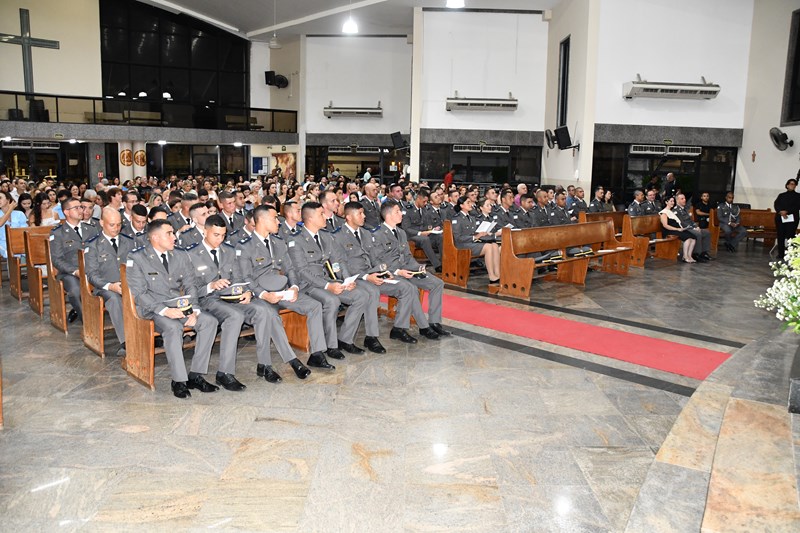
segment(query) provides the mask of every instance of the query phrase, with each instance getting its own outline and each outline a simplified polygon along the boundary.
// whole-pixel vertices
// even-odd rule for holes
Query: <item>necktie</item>
[[[116,240],[116,238],[112,238],[111,241],[112,246],[115,252],[118,252],[118,246]]]
[[[232,229],[233,227],[233,217],[232,215],[229,219],[229,224]]]
[[[80,232],[79,225],[77,225],[76,227],[75,225],[75,230],[80,240],[81,239],[82,239],[81,233]]]
[[[330,217],[332,218],[328,219],[328,224],[332,230],[336,228],[335,227],[334,217]]]
[[[363,247],[362,241],[361,240],[360,235],[358,230],[357,229],[354,233],[355,237],[359,243],[359,245]]]
[[[391,229],[391,231],[394,236],[398,241],[399,239],[398,234],[396,229]]]
[[[213,257],[213,260],[216,266],[219,267],[219,262],[216,249],[209,250]]]
[[[169,272],[169,268],[167,259],[167,255],[166,253],[162,253],[161,255],[162,263],[168,274]]]
[[[322,250],[321,241],[320,243],[319,237],[318,235],[314,235],[314,239],[318,247]]]
[[[264,242],[268,250],[270,257],[272,257],[271,245],[269,239],[270,238],[266,238],[265,237]]]

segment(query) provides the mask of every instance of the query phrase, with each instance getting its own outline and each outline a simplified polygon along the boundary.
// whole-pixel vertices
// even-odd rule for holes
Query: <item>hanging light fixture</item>
[[[463,0],[447,0],[446,5],[447,8],[458,9],[464,8],[465,6],[465,1]]]
[[[353,20],[352,15],[352,9],[349,12],[348,18],[343,25],[342,29],[342,33],[347,34],[358,34],[358,27],[357,23]],[[352,5],[352,0],[349,1],[350,5]]]
[[[273,31],[273,35],[268,44],[269,49],[280,49],[283,47],[278,40],[277,36],[275,31]],[[276,8],[277,0],[273,0],[273,27],[277,24],[276,12]]]

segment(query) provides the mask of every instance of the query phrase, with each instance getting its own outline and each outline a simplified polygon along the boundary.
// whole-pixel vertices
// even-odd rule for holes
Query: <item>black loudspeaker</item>
[[[572,146],[572,142],[570,136],[567,126],[560,126],[562,127],[557,127],[554,131],[555,138],[557,143],[560,150],[564,150],[569,148]]]
[[[391,134],[391,138],[393,146],[395,150],[405,147],[405,142],[400,131]]]
[[[265,77],[266,85],[271,86],[275,85],[275,72],[273,71],[266,71],[265,73]]]

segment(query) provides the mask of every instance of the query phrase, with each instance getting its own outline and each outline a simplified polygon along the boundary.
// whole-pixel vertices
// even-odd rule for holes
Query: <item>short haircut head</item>
[[[164,219],[160,219],[158,220],[154,220],[148,224],[147,232],[148,236],[149,236],[160,230],[162,227],[167,226],[172,227],[170,222]]]
[[[256,207],[253,211],[253,219],[255,223],[258,223],[263,217],[267,216],[270,211],[277,211],[274,207],[270,205],[265,205],[263,204]]]
[[[198,201],[198,195],[195,193],[191,191],[187,192],[183,195],[182,200],[184,202],[190,203],[194,203]]]
[[[386,200],[382,205],[380,211],[381,217],[385,220],[389,212],[395,208],[400,208],[400,204],[395,201],[391,200]]]
[[[147,208],[144,205],[140,204],[135,204],[131,209],[132,214],[145,217],[147,216],[148,212]]]
[[[223,191],[218,194],[218,198],[220,202],[224,201],[225,200],[234,198],[234,194],[231,193],[227,191]]]
[[[214,227],[227,228],[226,223],[222,216],[216,214],[208,217],[205,222],[204,227],[207,229]]]
[[[301,212],[301,218],[305,221],[310,215],[314,211],[323,207],[319,202],[307,202],[303,204]]]
[[[61,206],[62,212],[66,213],[66,212],[72,205],[76,203],[80,203],[79,200],[78,200],[74,198],[68,197],[61,202]]]
[[[344,209],[344,213],[345,217],[352,213],[364,208],[360,202],[356,201],[352,201],[345,204]]]
[[[107,193],[110,199],[120,194],[122,194],[122,190],[120,188],[116,187],[111,187],[113,188],[108,189]]]
[[[417,193],[417,197],[428,198],[430,197],[430,193],[428,189],[426,188],[420,188]]]
[[[192,205],[189,210],[189,215],[192,216],[195,211],[202,208],[207,207],[205,203],[199,202],[197,202]]]

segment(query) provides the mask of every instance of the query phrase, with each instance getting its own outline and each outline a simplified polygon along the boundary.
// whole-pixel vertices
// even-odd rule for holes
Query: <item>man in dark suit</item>
[[[174,395],[180,398],[191,397],[190,388],[198,389],[202,392],[214,392],[219,388],[207,382],[202,375],[207,373],[211,350],[215,339],[218,322],[210,313],[201,312],[198,306],[197,282],[191,260],[186,252],[175,249],[175,237],[172,225],[167,220],[155,220],[148,227],[149,245],[129,253],[127,264],[127,278],[130,289],[136,300],[136,310],[142,318],[154,320],[155,330],[161,333],[172,379],[171,387]],[[183,354],[183,330],[185,326],[196,330],[196,343],[190,371],[187,375]]]

